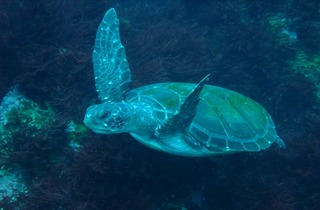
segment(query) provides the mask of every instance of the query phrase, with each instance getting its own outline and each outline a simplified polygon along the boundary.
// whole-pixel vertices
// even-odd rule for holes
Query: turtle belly
[[[195,148],[191,146],[184,140],[183,136],[173,136],[164,140],[155,139],[148,137],[140,135],[134,133],[130,133],[137,141],[144,145],[148,147],[156,150],[174,155],[193,157],[197,157],[208,156],[213,155],[218,153],[209,150],[205,148]]]

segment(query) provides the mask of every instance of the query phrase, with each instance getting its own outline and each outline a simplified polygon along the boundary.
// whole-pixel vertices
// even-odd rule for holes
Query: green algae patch
[[[55,122],[55,115],[51,107],[47,104],[45,108],[40,108],[40,106],[36,103],[30,100],[23,100],[20,107],[13,107],[7,114],[6,119],[7,117],[7,124],[4,126],[13,130],[19,129],[21,126],[25,128],[38,130],[47,127],[53,123]]]
[[[318,90],[317,93],[317,97],[319,101],[320,99],[320,52],[311,54],[307,53],[302,50],[298,50],[296,53],[295,59],[289,62],[290,67],[293,72],[296,73],[300,73],[304,75],[305,77],[310,79],[316,86]]]
[[[293,31],[290,30],[288,24],[291,21],[284,15],[280,13],[275,13],[277,14],[269,14],[269,15],[266,19],[267,25],[269,26],[268,28],[270,32],[276,36],[276,41],[279,46],[286,46],[295,44],[297,41],[297,34]]]
[[[16,170],[9,170],[4,167],[1,167],[0,172],[0,181],[1,179],[0,186],[0,202],[5,199],[10,203],[16,202],[18,200],[19,196],[24,194],[24,195],[28,193],[28,189],[24,183],[20,172]]]
[[[311,77],[309,78],[316,79],[318,76],[319,78],[320,68],[320,52],[316,54],[308,54],[301,50],[297,51],[297,52],[294,60],[290,62],[291,69],[295,72],[298,73],[302,73],[307,77]]]
[[[18,92],[17,88],[13,88],[3,99],[0,108],[1,112],[0,129],[0,164],[4,164],[6,162],[6,158],[14,149],[14,142],[20,139],[24,141],[33,141],[34,139],[45,138],[52,127],[56,121],[56,116],[54,112],[50,106],[46,105],[42,107],[38,104],[33,101],[28,99],[23,96]]]
[[[80,124],[78,124],[73,121],[69,122],[66,129],[65,130],[67,134],[68,140],[68,144],[74,151],[78,152],[82,147],[83,142],[89,137],[89,133],[90,133],[89,129],[84,125],[79,123]]]

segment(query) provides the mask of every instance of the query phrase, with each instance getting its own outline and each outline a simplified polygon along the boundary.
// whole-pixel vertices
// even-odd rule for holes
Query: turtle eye
[[[110,112],[106,111],[107,112],[100,113],[100,118],[104,118],[103,119],[108,117],[110,114]]]

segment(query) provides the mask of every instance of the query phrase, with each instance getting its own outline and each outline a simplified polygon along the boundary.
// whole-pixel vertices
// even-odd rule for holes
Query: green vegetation
[[[0,201],[4,200],[5,199],[9,199],[6,201],[11,203],[17,201],[18,198],[21,193],[25,193],[24,194],[28,193],[28,191],[22,180],[22,177],[18,175],[19,173],[15,171],[13,172],[4,168],[5,167],[1,167],[0,172]]]
[[[87,139],[89,135],[89,131],[87,127],[86,127],[82,124],[76,124],[75,122],[71,121],[68,125],[66,129],[67,134],[69,143],[69,146],[73,148],[75,151],[79,151],[79,150],[82,146],[82,142],[86,139]]]
[[[5,116],[5,123],[2,125],[0,127],[1,140],[6,141],[11,137],[14,133],[22,130],[22,128],[26,130],[27,137],[34,137],[40,134],[41,130],[50,126],[55,122],[55,116],[53,111],[48,104],[45,108],[41,108],[37,103],[27,99],[23,99],[20,103],[18,107],[12,107]]]
[[[288,24],[289,20],[282,14],[276,13],[278,14],[272,14],[266,19],[269,26],[270,31],[275,35],[276,35],[277,39],[276,40],[278,45],[282,46],[285,45],[291,45],[295,44],[297,40],[297,36],[295,32],[290,30],[288,26]]]
[[[296,73],[302,73],[306,77],[313,81],[318,88],[317,97],[320,101],[320,52],[319,52],[315,54],[309,54],[302,50],[297,50],[296,55],[294,60],[290,61],[290,66],[292,70]]]
[[[43,108],[36,103],[30,100],[25,98],[20,95],[19,97],[19,101],[15,104],[5,107],[6,110],[2,110],[4,114],[3,116],[3,121],[0,125],[0,153],[1,155],[0,164],[4,164],[8,155],[13,149],[13,142],[17,136],[21,136],[21,133],[25,137],[24,141],[31,141],[35,138],[40,137],[45,137],[48,130],[55,121],[55,114],[49,105],[47,105]],[[14,101],[12,98],[8,100]]]
[[[52,124],[55,120],[55,116],[54,113],[49,105],[48,106],[47,104],[45,108],[40,108],[40,106],[34,102],[26,99],[21,102],[21,106],[17,108],[13,107],[8,113],[6,117],[7,117],[7,123],[6,127],[10,127],[13,130],[19,129],[18,125],[23,127],[37,130],[42,129],[47,126]]]
[[[318,76],[319,78],[320,68],[320,52],[317,54],[308,54],[306,53],[302,50],[298,50],[295,58],[290,64],[291,67],[294,72],[298,73],[302,73],[307,77],[311,77],[309,78],[316,79]]]
[[[295,48],[295,57],[291,60],[289,62],[290,69],[295,73],[300,73],[314,82],[314,84],[318,87],[318,91],[317,95],[320,100],[320,52],[316,53],[308,53],[304,50],[297,46]],[[279,46],[291,46],[298,42],[297,37],[295,32],[289,30],[288,23],[290,20],[280,13],[275,13],[277,14],[272,14],[266,19],[269,26],[270,31],[276,36],[276,41]]]

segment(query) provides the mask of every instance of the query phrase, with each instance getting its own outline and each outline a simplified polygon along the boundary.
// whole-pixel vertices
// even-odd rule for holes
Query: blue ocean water
[[[68,209],[175,210],[284,209],[311,210],[319,208],[320,128],[319,74],[320,58],[320,2],[313,0],[254,1],[232,0],[228,1],[214,0],[197,1],[193,0],[140,0],[109,1],[99,0],[94,2],[86,0],[51,1],[2,0],[0,6],[0,95],[1,99],[0,114],[0,209]],[[91,55],[94,45],[96,31],[105,12],[114,7],[119,16],[121,41],[125,48],[128,62],[132,73],[132,88],[160,82],[185,82],[196,83],[208,74],[212,74],[209,84],[231,89],[252,98],[263,106],[271,115],[279,135],[287,145],[286,150],[275,146],[261,152],[243,153],[196,158],[175,156],[150,149],[140,144],[128,134],[103,135],[92,132],[82,122],[88,106],[100,103],[95,88]]]

